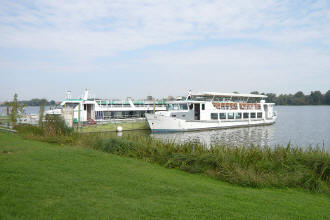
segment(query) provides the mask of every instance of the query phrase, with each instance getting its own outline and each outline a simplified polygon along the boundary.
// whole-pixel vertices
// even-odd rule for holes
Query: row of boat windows
[[[130,107],[130,104],[103,104],[102,102],[101,106],[105,106],[118,107]],[[135,107],[153,107],[153,104],[134,104]],[[155,104],[156,107],[164,107],[164,105],[162,104]]]
[[[141,118],[145,117],[145,113],[152,113],[152,111],[95,111],[95,118],[96,120],[103,119],[109,119],[113,118],[115,119],[132,118]]]
[[[186,104],[168,104],[167,107],[168,110],[188,110],[188,105]]]
[[[241,119],[258,118],[262,118],[263,115],[262,112],[248,112],[240,113],[242,112],[238,112],[236,113],[211,113],[211,119],[214,120],[223,119],[221,120],[228,119]]]

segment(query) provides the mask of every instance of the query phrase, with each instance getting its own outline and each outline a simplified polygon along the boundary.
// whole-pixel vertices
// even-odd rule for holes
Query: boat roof
[[[199,96],[206,97],[204,96],[221,97],[233,97],[250,98],[266,98],[268,97],[264,95],[252,94],[245,94],[231,93],[227,93],[209,92],[193,92],[192,91],[191,96]]]

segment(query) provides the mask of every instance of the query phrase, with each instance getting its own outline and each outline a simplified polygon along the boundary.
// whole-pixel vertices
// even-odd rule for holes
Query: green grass
[[[114,154],[136,158],[161,165],[168,168],[177,168],[192,173],[198,173],[205,174],[214,178],[240,185],[259,188],[270,187],[276,187],[281,188],[288,187],[295,188],[299,187],[314,192],[324,193],[330,195],[330,155],[327,151],[316,148],[309,148],[304,150],[301,148],[293,148],[289,146],[278,146],[274,148],[253,146],[254,145],[237,147],[221,145],[216,145],[209,148],[201,144],[191,142],[182,144],[157,140],[147,135],[143,135],[136,133],[124,132],[122,137],[117,137],[115,132],[91,133],[80,134],[64,126],[63,121],[46,122],[43,127],[29,126],[15,126],[19,133],[28,139],[32,139],[39,140],[51,143],[66,144],[91,148]]]
[[[116,137],[101,138],[93,145],[95,149],[99,149],[106,152],[142,159],[170,168],[176,168],[193,173],[203,173],[218,179],[244,186],[257,187],[300,187],[310,191],[330,194],[330,157],[329,153],[323,150],[310,148],[305,150],[301,148],[283,147],[280,146],[273,149],[268,147],[248,146],[237,147],[221,145],[212,146],[208,148],[201,144],[191,143],[178,144],[171,142],[166,142],[158,140],[145,136],[128,136],[120,138]]]
[[[330,197],[323,194],[314,194],[294,189],[259,189],[236,186],[198,174],[192,174],[175,169],[167,169],[160,166],[131,158],[122,157],[87,148],[61,145],[22,139],[19,135],[0,133],[0,219],[115,219],[222,219],[328,219],[330,215]]]
[[[129,122],[120,122],[96,125],[93,125],[82,127],[81,132],[101,132],[112,131],[116,131],[117,126],[121,126],[123,129],[123,131],[134,130],[145,130],[149,129],[148,125],[146,121],[135,121]]]

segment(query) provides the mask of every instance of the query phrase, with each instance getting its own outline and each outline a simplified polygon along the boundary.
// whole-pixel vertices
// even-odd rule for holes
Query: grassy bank
[[[177,168],[192,173],[202,173],[218,179],[243,186],[256,187],[290,187],[294,188],[298,187],[306,189],[310,191],[325,193],[329,195],[330,189],[330,156],[328,152],[318,149],[311,149],[303,150],[299,148],[286,147],[264,148],[254,146],[240,147],[236,147],[220,145],[207,148],[203,145],[192,143],[178,144],[156,140],[149,137],[144,137],[130,136],[132,137],[118,138],[114,137],[106,139],[101,139],[92,146],[96,149],[116,154],[142,159],[170,168]]]
[[[86,126],[81,128],[81,132],[97,132],[116,131],[117,126],[121,126],[123,130],[123,131],[134,130],[145,130],[149,129],[147,122],[145,120],[141,120],[139,121],[127,121],[112,123],[105,124],[95,125]]]
[[[35,139],[53,143],[77,145],[95,149],[114,154],[141,159],[169,168],[175,168],[192,173],[198,173],[207,175],[211,177],[239,185],[259,188],[270,187],[287,188],[285,187],[298,188],[302,188],[309,191],[330,194],[330,154],[320,149],[311,149],[303,150],[300,148],[293,148],[289,146],[272,148],[264,148],[253,146],[241,147],[223,146],[223,145],[206,148],[204,145],[193,143],[178,144],[156,140],[148,136],[124,135],[124,137],[116,137],[115,134],[100,134],[96,133],[88,134],[78,134],[67,129],[57,131],[54,128],[45,126],[43,129],[30,126],[18,127],[18,131],[25,137],[29,139]]]
[[[23,139],[17,135],[0,133],[0,219],[16,219],[20,218],[29,219],[95,219],[99,218],[134,219],[217,219],[221,218],[230,219],[325,219],[329,217],[330,198],[322,194],[314,194],[292,189],[258,189],[236,186],[201,175],[194,175],[175,169],[166,169],[160,166],[131,158],[117,156],[88,148],[67,146]]]

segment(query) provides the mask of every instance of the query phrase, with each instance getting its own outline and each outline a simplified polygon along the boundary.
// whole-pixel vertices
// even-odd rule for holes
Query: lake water
[[[39,114],[40,106],[26,106],[24,109],[26,114]],[[6,110],[7,112],[6,107],[2,106],[0,108],[0,116],[2,115],[6,115],[7,113],[6,114]],[[50,108],[50,106],[45,106],[45,111],[49,110]]]
[[[169,133],[156,133],[150,135],[156,138],[168,140],[174,140],[178,142],[192,141],[204,143],[208,145],[219,143],[235,145],[242,145],[251,144],[265,146],[287,145],[289,142],[293,146],[297,146],[305,148],[310,146],[314,147],[319,146],[330,150],[330,106],[276,106],[275,109],[278,113],[278,117],[276,123],[272,125],[242,128],[237,128],[218,130],[191,132]]]
[[[287,145],[290,142],[292,146],[306,147],[313,146],[324,147],[330,151],[330,106],[276,106],[275,109],[278,113],[278,117],[276,123],[268,126],[264,126],[241,128],[237,128],[218,130],[191,132],[165,133],[160,133],[150,134],[150,132],[144,132],[143,135],[150,135],[156,138],[166,140],[173,140],[177,142],[194,141],[204,143],[208,145],[219,143],[238,145],[251,144],[265,146]],[[40,107],[36,106],[37,107],[26,107],[25,112],[31,114],[38,114]],[[6,107],[0,107],[0,114],[5,114]],[[49,109],[49,107],[45,107],[45,111]]]

